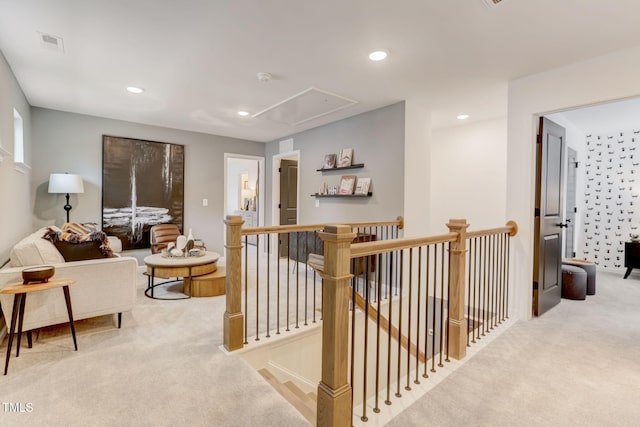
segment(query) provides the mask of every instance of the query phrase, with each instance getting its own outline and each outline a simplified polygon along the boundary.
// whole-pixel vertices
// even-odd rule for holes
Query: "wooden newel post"
[[[317,427],[339,426],[350,427],[352,423],[352,389],[348,382],[348,349],[349,321],[349,283],[352,276],[350,272],[350,244],[356,236],[349,226],[339,225],[326,226],[320,236],[324,242],[323,302],[322,307],[322,372],[321,381],[318,386],[317,415]]]
[[[244,316],[241,310],[242,292],[241,280],[242,262],[242,244],[241,229],[244,222],[241,216],[228,215],[225,220],[226,228],[226,240],[225,244],[226,252],[226,309],[223,319],[223,340],[225,348],[229,351],[240,349],[243,347],[243,338]]]
[[[447,225],[450,232],[454,232],[458,234],[456,241],[451,242],[449,256],[450,260],[449,283],[449,342],[448,346],[449,356],[459,360],[466,356],[467,330],[467,320],[465,317],[465,274],[466,264],[465,260],[466,256],[466,230],[469,225],[465,219],[450,219]]]

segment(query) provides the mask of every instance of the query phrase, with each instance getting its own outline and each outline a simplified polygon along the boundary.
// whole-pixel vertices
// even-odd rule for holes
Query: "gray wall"
[[[31,232],[32,225],[29,213],[32,209],[30,187],[31,173],[28,167],[23,172],[16,170],[13,160],[14,145],[13,124],[13,112],[14,108],[18,111],[23,120],[25,164],[30,165],[32,156],[31,114],[29,105],[9,66],[0,51],[0,148],[0,155],[3,159],[0,163],[0,199],[3,205],[0,211],[0,226],[3,230],[0,234],[0,265],[5,262],[8,258],[11,247],[23,237]]]
[[[66,172],[79,174],[84,178],[85,194],[71,195],[71,220],[75,222],[101,222],[102,174],[102,134],[181,144],[185,145],[185,203],[184,222],[185,230],[192,228],[195,237],[202,238],[209,249],[223,254],[224,182],[224,152],[250,155],[263,156],[265,148],[263,143],[147,125],[33,107],[32,112],[34,146],[32,187],[35,200],[34,227],[55,223],[59,225],[65,221],[64,195],[47,194],[49,174]],[[202,198],[210,199],[208,207],[202,207]]]
[[[347,221],[382,220],[391,219],[403,214],[404,198],[404,152],[405,106],[403,101],[395,104],[289,136],[267,144],[266,155],[267,204],[265,220],[267,224],[271,224],[271,197],[273,156],[279,154],[279,141],[293,137],[293,150],[300,150],[299,176],[300,200],[298,207],[300,224]],[[323,183],[339,185],[341,175],[355,175],[359,177],[371,177],[371,189],[373,196],[368,198],[336,199],[324,198],[320,199],[320,207],[315,206],[316,199],[310,195],[319,191]],[[365,168],[321,173],[315,170],[322,166],[325,154],[339,154],[341,148],[354,148],[354,163],[365,163]],[[424,195],[428,195],[427,187]]]

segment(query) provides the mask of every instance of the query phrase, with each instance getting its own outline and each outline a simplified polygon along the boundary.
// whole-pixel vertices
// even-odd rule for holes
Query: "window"
[[[16,109],[14,109],[14,163],[24,163],[24,152],[23,129],[23,120],[22,118]]]
[[[25,164],[24,147],[24,141],[23,120],[21,116],[14,107],[13,113],[14,111],[14,162],[16,170],[25,173],[30,167]]]

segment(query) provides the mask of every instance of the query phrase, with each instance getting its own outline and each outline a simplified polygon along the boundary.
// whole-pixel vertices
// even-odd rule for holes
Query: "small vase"
[[[195,241],[193,236],[191,228],[190,227],[187,239],[186,247],[186,251],[188,254],[190,250],[193,249]]]

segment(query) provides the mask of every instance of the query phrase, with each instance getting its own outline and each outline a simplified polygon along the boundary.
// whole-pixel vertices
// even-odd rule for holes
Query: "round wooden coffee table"
[[[144,260],[147,268],[148,284],[145,295],[151,298],[158,299],[182,299],[191,297],[191,284],[192,278],[209,274],[217,271],[217,262],[220,257],[218,253],[206,251],[204,255],[200,256],[182,257],[165,257],[161,254],[155,254],[145,257]],[[157,277],[164,278],[182,278],[183,284],[183,293],[187,296],[180,298],[158,298],[154,296],[154,288],[163,284],[175,282],[175,280],[167,281],[161,283],[155,284],[153,280]]]

